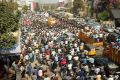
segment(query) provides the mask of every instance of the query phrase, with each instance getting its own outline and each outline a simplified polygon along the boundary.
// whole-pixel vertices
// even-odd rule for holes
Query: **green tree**
[[[18,20],[19,19],[21,18],[21,13],[18,9],[15,13],[15,14]]]
[[[44,5],[44,9],[47,10],[49,10],[50,6],[49,8],[49,5]]]
[[[71,9],[73,9],[73,13],[78,14],[80,9],[83,7],[83,1],[81,0],[74,0],[73,4],[73,8]]]
[[[10,3],[0,3],[0,48],[8,48],[12,47],[15,43],[16,42],[16,38],[10,33],[13,31],[19,30],[18,29],[18,25],[19,21],[16,14],[13,12],[18,8],[14,9],[16,8],[11,8],[10,4],[11,5]]]
[[[98,17],[99,19],[104,21],[109,19],[109,12],[105,11],[104,11],[100,13],[99,12]]]
[[[17,10],[18,8],[18,4],[15,2],[9,2],[5,4],[8,5],[9,9],[11,9],[11,11]]]
[[[5,33],[1,35],[0,38],[0,48],[5,49],[7,49],[13,47],[13,46],[16,42],[16,38],[11,34]]]
[[[19,22],[16,16],[13,12],[9,7],[10,6],[5,5],[7,4],[1,3],[0,4],[0,34],[5,33],[11,32],[12,31],[18,26],[18,22]]]
[[[24,5],[22,8],[23,12],[27,12],[29,8],[28,6]]]

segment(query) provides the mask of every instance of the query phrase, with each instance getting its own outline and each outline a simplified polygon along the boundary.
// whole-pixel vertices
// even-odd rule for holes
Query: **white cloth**
[[[68,64],[68,69],[71,70],[72,68],[72,64]]]
[[[72,56],[70,55],[68,55],[68,60],[72,60]]]
[[[68,41],[65,41],[65,44],[68,44]]]
[[[29,60],[29,56],[27,55],[26,54],[24,58],[26,59],[24,60]]]
[[[77,51],[80,51],[79,47],[77,47]]]
[[[38,76],[41,76],[39,77],[43,76],[43,71],[41,70],[38,71]]]
[[[61,53],[61,49],[58,49],[58,53]]]
[[[88,72],[89,72],[89,68],[87,64],[86,66],[84,66],[85,71]]]
[[[75,56],[74,59],[75,60],[77,61],[79,58],[78,56]]]
[[[108,78],[108,80],[115,80],[113,79],[115,78],[112,77]]]
[[[39,53],[39,49],[37,49],[36,48],[35,53]]]
[[[65,42],[61,41],[61,45],[63,45],[63,43]]]
[[[99,34],[99,37],[102,38],[103,36],[103,34]]]
[[[43,79],[45,80],[50,80],[50,78],[48,77],[46,78]]]
[[[20,68],[21,71],[24,71],[25,68],[22,66]]]
[[[49,36],[49,33],[46,33],[47,36]]]
[[[75,42],[74,47],[77,47],[77,43],[76,44]]]
[[[52,51],[52,52],[53,57],[56,53],[55,51]]]
[[[96,75],[97,74],[100,72],[100,68],[96,68],[95,71]]]

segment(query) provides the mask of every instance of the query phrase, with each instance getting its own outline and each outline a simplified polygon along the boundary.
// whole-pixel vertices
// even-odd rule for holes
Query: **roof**
[[[111,9],[111,12],[114,18],[116,19],[120,19],[120,9]]]
[[[21,52],[20,43],[15,44],[12,48],[6,49],[0,49],[0,55],[3,54],[1,55],[6,55],[4,54],[9,55],[16,54],[17,55]]]

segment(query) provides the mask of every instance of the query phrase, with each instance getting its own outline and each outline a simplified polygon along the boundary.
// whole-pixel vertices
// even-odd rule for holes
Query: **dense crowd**
[[[66,22],[60,21],[60,24],[55,24],[51,26],[50,26],[46,24],[41,20],[43,18],[39,16],[36,19],[34,15],[33,17],[32,24],[30,25],[25,25],[23,26],[21,31],[22,31],[21,39],[22,53],[20,57],[20,60],[15,61],[12,65],[11,69],[15,71],[15,80],[31,80],[29,79],[36,80],[115,80],[115,79],[112,73],[111,76],[104,68],[104,66],[98,66],[95,64],[95,60],[94,57],[87,55],[89,51],[89,49],[84,46],[87,45],[78,38],[76,33],[80,32],[79,31],[79,28],[75,27],[71,24],[69,24]],[[34,65],[32,64],[35,63]]]

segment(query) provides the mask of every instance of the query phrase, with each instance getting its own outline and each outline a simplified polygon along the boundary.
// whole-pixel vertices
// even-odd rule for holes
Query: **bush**
[[[13,46],[16,42],[16,38],[12,36],[14,35],[10,34],[5,34],[7,33],[3,34],[0,36],[0,49],[6,49],[14,47]]]
[[[98,17],[99,19],[104,21],[109,19],[109,12],[105,11],[104,11],[100,13],[99,12]]]
[[[17,12],[17,14],[14,13],[17,8],[17,4],[15,3],[16,4],[10,3],[6,3],[8,2],[4,3],[0,3],[0,48],[5,49],[7,49],[13,47],[13,46],[16,42],[16,38],[11,34],[8,34],[14,31],[17,31],[19,27],[18,26],[19,22],[20,12]]]

